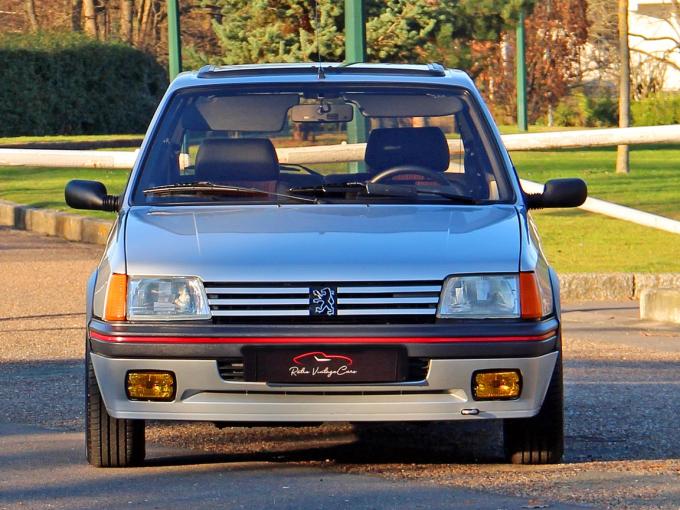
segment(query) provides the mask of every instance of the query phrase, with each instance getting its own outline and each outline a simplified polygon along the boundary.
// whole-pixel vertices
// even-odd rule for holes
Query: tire
[[[117,419],[110,416],[107,411],[102,398],[92,364],[88,348],[86,354],[86,447],[87,459],[90,464],[97,467],[126,467],[142,465],[145,457],[145,422],[141,420]]]
[[[514,464],[552,464],[560,462],[564,451],[563,385],[562,368],[562,357],[560,353],[557,360],[543,404],[538,414],[532,418],[512,419],[506,419],[503,424],[504,434],[504,447],[506,460]]]

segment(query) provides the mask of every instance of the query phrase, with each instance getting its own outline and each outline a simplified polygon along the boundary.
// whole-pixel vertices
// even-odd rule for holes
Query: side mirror
[[[587,197],[587,185],[583,180],[575,178],[569,178],[567,179],[556,179],[547,181],[541,194],[526,194],[525,197],[528,209],[578,207],[584,203]]]
[[[65,187],[65,201],[71,208],[79,209],[111,211],[118,211],[119,207],[119,196],[108,195],[105,185],[98,181],[80,180],[70,180]]]

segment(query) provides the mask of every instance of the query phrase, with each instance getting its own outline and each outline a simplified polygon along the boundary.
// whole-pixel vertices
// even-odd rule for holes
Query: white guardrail
[[[502,135],[503,143],[509,151],[523,151],[622,145],[680,143],[680,125],[583,130]],[[0,149],[0,166],[24,166],[131,169],[139,152],[29,149]],[[276,149],[281,163],[313,164],[358,161],[363,161],[366,144],[342,144],[336,145]],[[680,235],[680,222],[667,218],[594,198],[588,198],[580,209]],[[540,193],[544,185],[522,179],[523,189],[530,193]],[[450,140],[451,153],[460,152],[460,140]]]

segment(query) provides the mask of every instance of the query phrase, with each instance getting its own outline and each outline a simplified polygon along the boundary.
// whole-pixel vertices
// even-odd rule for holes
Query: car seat
[[[276,151],[270,140],[262,138],[242,139],[216,138],[207,138],[200,145],[197,153],[195,167],[195,180],[221,184],[250,187],[272,192],[276,191],[280,171]]]

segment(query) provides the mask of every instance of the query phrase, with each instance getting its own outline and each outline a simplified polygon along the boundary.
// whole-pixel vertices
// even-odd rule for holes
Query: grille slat
[[[206,283],[206,291],[211,294],[252,294],[256,295],[269,294],[297,294],[308,295],[309,291],[309,287],[288,287],[284,286],[278,287],[260,287],[256,286],[248,287],[213,287]]]
[[[441,284],[434,286],[410,285],[380,286],[351,286],[348,284],[343,284],[343,286],[338,286],[338,293],[340,294],[351,293],[356,294],[360,293],[365,294],[402,293],[439,293],[441,290]]]
[[[351,315],[434,315],[436,312],[436,308],[401,308],[397,309],[381,308],[351,308],[347,309],[338,309],[338,315],[344,316]]]
[[[245,377],[243,358],[226,358],[217,361],[217,365],[218,371],[222,379],[228,381],[244,381]]]
[[[267,298],[259,298],[255,296],[249,299],[210,299],[209,301],[211,305],[309,305],[309,298],[303,299],[277,298],[273,299]]]
[[[216,320],[235,321],[240,317],[246,318],[267,317],[292,317],[302,321],[304,316],[311,322],[320,320],[320,316],[313,315],[310,311],[311,289],[328,287],[336,290],[334,305],[336,314],[322,317],[325,322],[355,316],[365,320],[375,320],[385,316],[384,322],[392,322],[400,316],[405,320],[426,320],[416,318],[427,316],[434,317],[441,292],[441,282],[425,281],[414,282],[303,282],[275,283],[245,283],[207,282],[205,286],[211,311]]]
[[[211,312],[213,316],[226,316],[237,317],[241,316],[245,317],[260,316],[309,316],[309,310],[279,309],[263,309],[254,310],[246,309],[218,310],[212,310]]]
[[[338,305],[378,304],[434,304],[438,303],[439,296],[423,297],[419,296],[415,297],[373,297],[351,298],[346,298],[339,294],[338,301]]]

